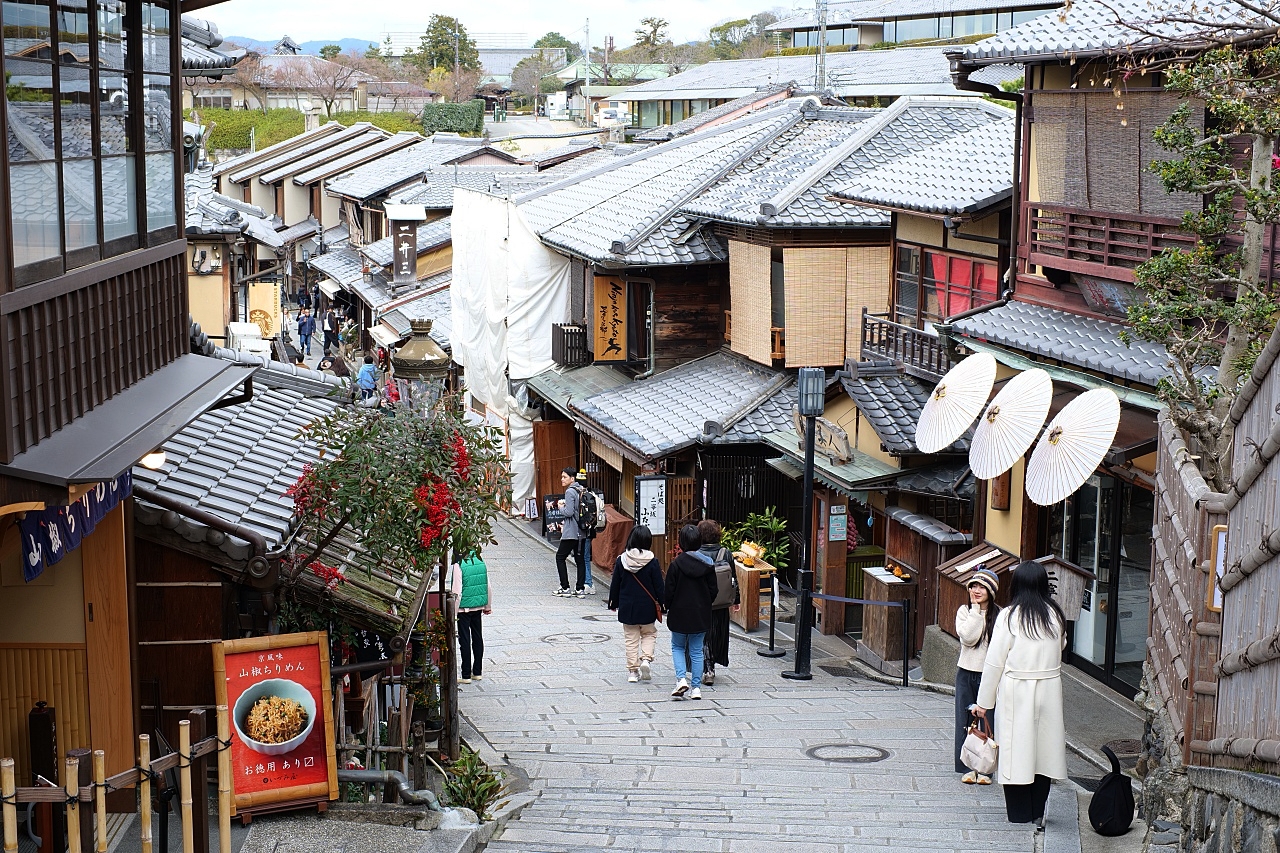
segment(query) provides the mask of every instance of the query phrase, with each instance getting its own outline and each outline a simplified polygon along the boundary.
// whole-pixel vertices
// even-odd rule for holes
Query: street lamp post
[[[811,680],[811,633],[813,625],[812,597],[814,586],[812,535],[813,522],[812,515],[816,419],[824,412],[826,377],[823,368],[801,368],[798,372],[798,413],[805,418],[805,451],[803,481],[803,505],[801,561],[798,573],[798,590],[794,669],[782,672],[784,678],[799,680]]]

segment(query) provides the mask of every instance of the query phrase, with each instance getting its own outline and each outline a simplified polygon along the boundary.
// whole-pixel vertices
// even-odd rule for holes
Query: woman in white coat
[[[995,706],[995,731],[999,745],[998,779],[1004,790],[1008,820],[1014,823],[1036,822],[1041,830],[1051,779],[1063,779],[1067,777],[1062,686],[1060,668],[1065,639],[1065,616],[1050,596],[1047,572],[1039,562],[1022,562],[1013,572],[1010,605],[999,613],[990,642],[974,713],[983,718]]]

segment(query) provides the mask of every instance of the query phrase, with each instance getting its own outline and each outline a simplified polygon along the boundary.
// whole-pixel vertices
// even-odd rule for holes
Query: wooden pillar
[[[192,759],[193,801],[192,805],[194,833],[194,853],[209,853],[209,813],[207,783],[208,773],[207,756]],[[191,723],[190,734],[193,743],[198,743],[204,740],[209,733],[205,709],[194,709],[187,715]]]
[[[821,580],[821,592],[831,595],[847,596],[847,568],[848,496],[830,489],[820,489],[815,492],[814,547],[815,560],[814,569]],[[815,602],[821,614],[820,630],[823,635],[843,635],[845,628],[845,607],[844,603],[820,601]],[[833,530],[839,538],[832,539]]]
[[[81,546],[83,573],[84,608],[90,715],[90,742],[94,748],[105,752],[107,774],[111,776],[132,767],[136,744],[128,595],[124,508],[118,505],[101,520],[92,534],[83,539]],[[133,790],[122,790],[108,796],[108,809],[114,812],[133,812],[135,803]],[[80,765],[88,769],[91,762],[85,759]]]
[[[94,849],[93,809],[86,809],[84,802],[79,802],[73,807],[67,806],[68,850],[78,850],[88,853]],[[89,786],[92,782],[92,750],[86,749],[67,750],[65,785],[69,794],[78,793],[79,788]],[[77,843],[73,848],[71,841],[73,834]],[[76,820],[73,827],[72,820],[73,812]]]

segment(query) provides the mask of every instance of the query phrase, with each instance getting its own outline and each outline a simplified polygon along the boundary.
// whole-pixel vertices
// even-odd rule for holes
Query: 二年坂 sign
[[[331,692],[327,635],[323,631],[225,641],[214,647],[214,675],[219,703],[230,717],[233,814],[268,806],[277,809],[283,804],[308,805],[337,798],[337,779],[333,724],[330,718]]]

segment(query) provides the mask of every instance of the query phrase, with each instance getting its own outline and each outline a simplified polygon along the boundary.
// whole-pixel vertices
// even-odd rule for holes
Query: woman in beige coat
[[[1013,571],[1010,605],[998,614],[990,642],[974,714],[984,718],[988,710],[998,705],[994,728],[999,746],[998,779],[1004,790],[1008,820],[1014,823],[1036,822],[1041,830],[1051,779],[1067,778],[1062,684],[1060,671],[1062,651],[1065,646],[1065,617],[1049,594],[1048,574],[1040,562],[1023,562]]]

